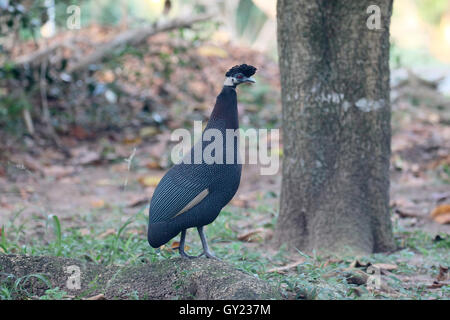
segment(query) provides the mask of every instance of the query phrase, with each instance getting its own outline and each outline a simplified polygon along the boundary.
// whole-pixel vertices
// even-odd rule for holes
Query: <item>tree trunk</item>
[[[265,282],[234,268],[226,263],[215,260],[201,258],[192,260],[186,259],[170,259],[147,264],[132,266],[106,266],[83,262],[78,260],[58,257],[46,257],[0,254],[0,284],[6,286],[10,285],[15,299],[42,296],[47,289],[58,287],[74,299],[87,298],[101,294],[107,299],[201,299],[206,300],[229,299],[276,299],[281,297],[278,291]]]
[[[279,58],[282,88],[284,152],[280,213],[274,239],[279,246],[284,243],[304,251],[368,253],[392,250],[394,246],[389,210],[390,110],[389,91],[389,27],[393,0],[343,0],[339,1],[279,0],[277,5]],[[379,26],[375,16],[367,8],[375,3],[380,10]]]

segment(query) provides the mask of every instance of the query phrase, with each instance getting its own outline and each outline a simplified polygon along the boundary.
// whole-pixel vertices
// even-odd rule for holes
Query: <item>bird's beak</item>
[[[252,77],[248,77],[244,79],[243,82],[246,83],[256,83],[255,79]]]

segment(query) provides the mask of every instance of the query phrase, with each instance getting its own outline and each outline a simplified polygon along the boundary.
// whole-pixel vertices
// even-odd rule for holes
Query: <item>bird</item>
[[[199,161],[194,161],[195,148],[201,146],[203,150],[211,143],[202,138],[193,146],[188,154],[184,156],[183,161],[171,167],[161,179],[156,187],[150,202],[148,231],[147,236],[150,247],[159,248],[181,233],[178,250],[181,257],[191,259],[205,255],[206,258],[219,259],[210,251],[204,231],[204,226],[210,224],[216,219],[223,207],[229,203],[237,191],[240,183],[242,166],[239,157],[238,137],[234,136],[232,145],[226,143],[226,133],[228,129],[235,130],[239,128],[236,87],[244,83],[255,83],[253,76],[257,70],[253,65],[241,64],[233,67],[226,72],[223,87],[217,98],[208,122],[202,133],[202,137],[210,129],[219,130],[222,135],[223,161],[208,162],[203,159]],[[203,251],[199,256],[190,256],[185,251],[186,230],[190,228],[197,228],[202,245]],[[233,152],[233,161],[226,160],[226,154]]]

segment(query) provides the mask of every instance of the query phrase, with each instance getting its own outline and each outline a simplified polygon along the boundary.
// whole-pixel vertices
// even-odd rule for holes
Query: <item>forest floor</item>
[[[335,257],[295,253],[273,248],[270,241],[276,224],[281,176],[261,176],[256,165],[244,165],[240,189],[233,200],[206,230],[213,251],[223,260],[280,288],[286,299],[450,299],[449,267],[450,263],[450,208],[445,205],[450,203],[450,108],[434,97],[439,95],[429,83],[419,83],[410,75],[403,77],[393,85],[393,132],[391,166],[391,201],[392,219],[398,251],[355,257]],[[55,255],[80,259],[101,264],[141,264],[176,256],[177,238],[156,251],[148,246],[146,232],[149,201],[156,185],[166,169],[170,132],[153,132],[148,126],[137,131],[98,134],[95,138],[71,136],[61,138],[71,154],[67,157],[53,147],[36,147],[28,137],[24,142],[25,148],[19,148],[2,159],[0,170],[0,252],[36,255]],[[195,231],[189,231],[187,239],[188,253],[193,254],[200,252],[201,244]],[[48,291],[46,298],[69,298],[63,287]],[[17,289],[0,284],[0,299],[7,299]],[[281,107],[277,104],[270,107],[270,113],[279,114]]]

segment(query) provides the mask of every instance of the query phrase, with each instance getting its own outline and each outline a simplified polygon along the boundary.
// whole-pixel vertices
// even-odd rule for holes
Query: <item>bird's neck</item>
[[[226,77],[224,83],[224,87],[229,87],[236,88],[236,84],[233,81],[232,77]]]
[[[228,86],[224,86],[221,92],[218,96],[210,118],[210,122],[218,120],[225,121],[225,125],[227,129],[237,129],[239,126],[238,119],[237,100],[237,96],[235,88]]]

